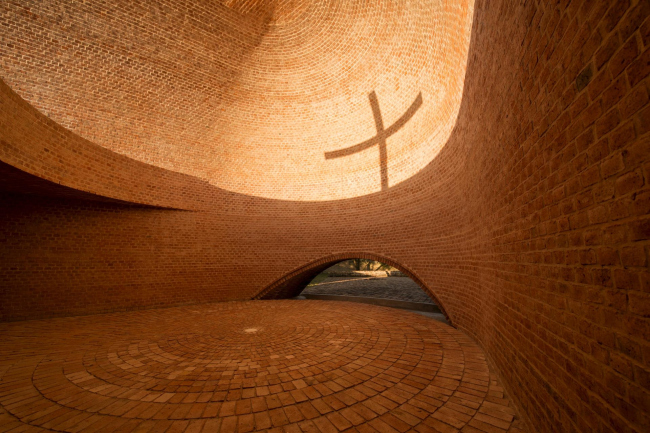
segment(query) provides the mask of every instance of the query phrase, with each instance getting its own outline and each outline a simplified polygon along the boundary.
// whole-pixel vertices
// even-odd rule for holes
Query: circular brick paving
[[[449,326],[411,313],[374,306],[322,301],[258,301],[195,306],[85,317],[1,324],[0,332],[3,336],[0,352],[0,424],[12,428],[27,425],[32,427],[22,431],[165,431],[244,432],[280,428],[286,431],[331,432],[353,429],[360,431],[452,431],[466,427],[471,431],[513,431],[513,410],[488,368],[482,351],[465,335]]]

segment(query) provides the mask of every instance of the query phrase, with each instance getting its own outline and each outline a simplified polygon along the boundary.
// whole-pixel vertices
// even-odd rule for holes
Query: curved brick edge
[[[0,79],[0,161],[16,169],[54,184],[102,197],[129,203],[174,209],[198,210],[203,207],[199,198],[210,184],[197,178],[139,162],[99,146],[77,135],[48,118],[22,98]]]
[[[16,194],[78,201],[85,202],[92,202],[109,204],[123,208],[154,208],[160,210],[182,210],[182,209],[136,203],[103,196],[62,185],[39,177],[19,169],[0,160],[0,193]]]
[[[415,282],[431,297],[451,326],[454,326],[453,322],[441,301],[431,289],[419,278],[415,272],[390,258],[373,253],[361,252],[351,252],[349,253],[339,253],[327,256],[302,266],[286,274],[260,291],[260,292],[252,297],[252,299],[285,299],[297,296],[306,286],[315,277],[329,267],[341,261],[358,258],[375,260],[389,265],[398,269]]]

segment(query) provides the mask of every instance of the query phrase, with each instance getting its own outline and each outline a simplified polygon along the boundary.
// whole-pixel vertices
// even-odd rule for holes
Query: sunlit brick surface
[[[49,430],[63,432],[92,431],[187,432],[245,432],[266,430],[292,432],[448,432],[468,426],[466,431],[496,432],[517,431],[514,411],[487,365],[482,351],[464,334],[436,321],[407,312],[379,307],[324,301],[259,301],[240,303],[217,304],[68,319],[56,319],[0,325],[0,431],[7,431],[25,424],[32,427],[20,431]]]
[[[140,161],[198,177],[227,190],[255,196],[295,200],[324,200],[354,197],[381,190],[379,151],[377,145],[348,157],[326,160],[325,153],[358,144],[377,135],[368,95],[375,91],[386,129],[401,117],[420,93],[424,103],[410,121],[388,139],[387,174],[390,187],[400,183],[424,168],[441,151],[457,119],[466,69],[474,0],[342,1],[335,0],[185,1],[180,0],[85,2],[7,0],[0,5],[0,24],[3,29],[3,50],[0,62],[3,77],[14,90],[53,120],[97,144]]]

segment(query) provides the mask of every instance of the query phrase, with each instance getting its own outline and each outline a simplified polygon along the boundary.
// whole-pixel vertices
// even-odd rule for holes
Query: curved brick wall
[[[72,110],[56,98],[81,98],[50,75],[39,75],[38,66],[65,55],[64,44],[47,52],[26,51],[20,57],[4,56],[16,50],[13,40],[33,41],[33,29],[50,30],[36,6],[17,15],[17,3],[2,4],[2,76],[14,90],[52,118],[44,116],[3,86],[0,110],[0,159],[7,165],[0,170],[2,189],[13,193],[0,195],[3,218],[0,224],[0,315],[9,320],[271,296],[286,296],[330,258],[361,254],[384,258],[407,270],[438,299],[454,324],[482,345],[535,431],[647,432],[650,395],[650,280],[648,264],[650,229],[650,124],[649,87],[650,4],[641,0],[622,1],[613,6],[608,1],[514,2],[477,0],[473,10],[470,44],[453,48],[467,64],[466,74],[441,81],[462,80],[457,120],[436,156],[385,191],[379,191],[375,150],[373,189],[354,192],[355,198],[319,201],[279,200],[261,190],[244,191],[162,163],[150,165],[111,151],[108,142],[126,132],[113,128],[95,137],[83,133],[110,123],[72,124],[90,113],[64,119]],[[316,17],[304,6],[268,10],[245,1],[219,8],[218,20],[250,20],[250,38],[260,41],[254,50],[225,44],[224,57],[245,64],[255,59],[277,22],[300,29],[300,17]],[[378,100],[387,126],[414,100],[414,92],[404,92],[393,100],[377,87]],[[353,86],[362,129],[351,144],[374,132],[366,86]],[[464,36],[443,23],[433,37],[462,41]],[[259,183],[291,175],[291,168],[279,163]],[[83,39],[92,46],[112,43],[89,29]],[[151,57],[171,55],[161,44],[151,42]],[[188,39],[184,28],[166,32],[171,41]],[[106,26],[100,30],[122,41],[119,26]],[[242,89],[224,90],[222,99],[234,102]],[[409,42],[409,27],[394,26],[395,34]],[[423,104],[409,122],[416,122],[430,100],[423,89]],[[106,116],[90,98],[79,109],[97,109],[96,117]],[[377,22],[384,23],[398,6],[381,10]],[[333,17],[350,15],[348,1],[340,12],[332,2]],[[236,184],[245,167],[225,170]],[[102,203],[88,198],[88,193],[113,199]],[[160,8],[159,16],[172,16],[177,9]],[[379,48],[360,38],[354,46]],[[129,106],[110,115],[127,118]],[[73,30],[82,32],[87,24],[80,18]],[[443,16],[443,3],[436,3],[435,16]],[[57,183],[85,193],[76,196]],[[434,12],[418,11],[415,15],[425,17]]]

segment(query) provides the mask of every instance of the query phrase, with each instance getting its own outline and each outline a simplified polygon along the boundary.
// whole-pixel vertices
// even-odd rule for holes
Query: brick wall
[[[229,191],[168,167],[137,162],[66,130],[3,86],[0,110],[0,159],[26,173],[11,176],[13,187],[3,186],[0,232],[1,319],[10,320],[260,297],[281,286],[277,296],[287,296],[330,258],[362,253],[388,260],[412,273],[441,304],[454,324],[479,342],[501,374],[512,397],[537,431],[642,432],[650,428],[650,276],[648,269],[650,226],[650,120],[649,89],[650,3],[646,1],[476,1],[461,103],[448,140],[426,167],[388,190],[340,200],[316,202],[271,199]],[[59,185],[40,185],[31,175],[121,202],[99,202],[69,193],[55,193]],[[408,94],[395,103],[395,114],[411,101]],[[4,23],[2,42],[13,31]]]

